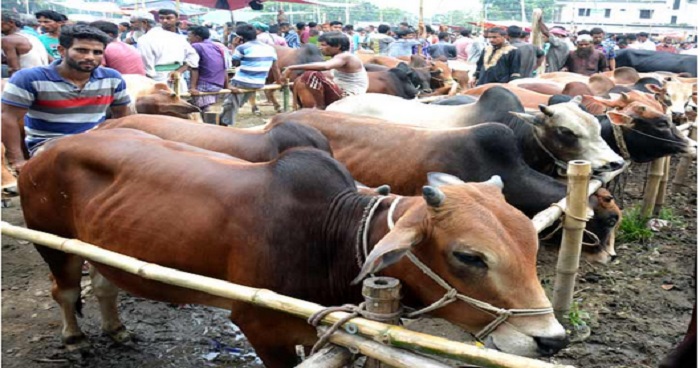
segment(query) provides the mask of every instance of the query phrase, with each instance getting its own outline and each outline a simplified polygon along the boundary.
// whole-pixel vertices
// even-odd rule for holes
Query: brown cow
[[[8,189],[16,187],[16,178],[10,170],[9,166],[6,161],[5,152],[5,148],[4,144],[1,144],[1,150],[2,156],[0,156],[2,161],[1,164],[1,186],[2,190]]]
[[[528,218],[505,202],[497,181],[485,183],[432,184],[424,188],[422,197],[394,197],[384,200],[358,193],[352,177],[342,165],[320,150],[304,148],[289,150],[270,163],[249,163],[128,129],[112,129],[59,139],[27,164],[19,179],[24,217],[29,228],[77,239],[147,262],[278,293],[324,305],[337,305],[361,301],[360,288],[349,283],[374,272],[398,278],[403,284],[405,302],[414,307],[424,307],[445,296],[445,291],[403,255],[410,252],[459,293],[504,309],[523,308],[540,315],[511,316],[483,340],[503,351],[532,356],[554,353],[566,345],[565,331],[551,313],[551,305],[538,281],[536,266],[537,236]],[[121,341],[128,337],[117,314],[117,287],[139,296],[174,303],[197,303],[231,310],[231,320],[238,325],[267,367],[288,367],[296,364],[295,345],[310,346],[318,340],[315,329],[296,317],[241,302],[151,281],[94,262],[93,289],[101,306],[103,331]],[[74,316],[80,309],[81,257],[37,246],[53,275],[52,296],[60,305],[63,322],[62,338],[65,344],[76,348],[87,341]],[[494,321],[494,315],[460,300],[430,312],[475,333]],[[357,233],[367,227],[369,255],[358,252]],[[375,215],[363,219],[363,214],[377,203]]]
[[[163,139],[184,143],[208,150],[224,153],[251,162],[262,162],[269,161],[279,156],[281,152],[294,147],[311,147],[323,150],[330,153],[330,147],[324,136],[314,128],[292,123],[279,125],[273,128],[267,127],[261,130],[252,130],[218,126],[207,124],[193,124],[191,121],[172,117],[153,115],[131,115],[118,119],[108,120],[97,129],[130,128],[135,129],[157,136]]]
[[[127,92],[131,98],[131,102],[129,106],[131,113],[166,115],[182,118],[190,118],[190,114],[202,112],[199,108],[181,99],[164,83],[160,83],[142,75],[132,74],[127,74],[122,76],[125,81],[127,88]]]
[[[547,105],[552,95],[548,95],[536,92],[510,84],[494,83],[488,83],[462,92],[462,94],[473,96],[480,96],[487,90],[497,86],[505,88],[509,90],[515,94],[526,109],[533,110],[539,110],[539,105]]]

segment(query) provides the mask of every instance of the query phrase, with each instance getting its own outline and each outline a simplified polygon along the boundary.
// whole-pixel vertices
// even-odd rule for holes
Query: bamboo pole
[[[542,48],[544,43],[541,29],[540,25],[540,21],[542,18],[542,9],[538,8],[533,11],[532,19],[531,36],[530,41],[535,47]],[[539,75],[545,72],[546,62],[542,62],[542,64],[536,69],[537,75]],[[524,78],[530,76],[523,76]]]
[[[532,222],[537,232],[539,233],[553,224],[560,218],[563,212],[562,209],[567,208],[566,197],[557,203],[542,211],[533,217]],[[624,166],[619,170],[602,174],[589,182],[588,193],[589,196],[596,192],[604,183],[607,183],[626,170],[630,162],[626,162]]]
[[[283,110],[284,112],[288,112],[290,111],[289,106],[290,108],[290,81],[288,77],[285,81],[284,85],[282,86],[283,98]]]
[[[418,33],[418,37],[427,37],[426,28],[425,29],[424,18],[424,11],[423,0],[419,0],[419,9],[418,16],[419,14]],[[418,55],[422,55],[423,44],[422,43],[417,46],[417,53]]]
[[[676,170],[672,183],[672,192],[681,194],[684,193],[688,185],[687,181],[688,177],[689,169],[693,159],[691,155],[683,155],[680,159],[678,164]],[[694,126],[689,126],[689,136],[692,140],[697,141],[697,128]]]
[[[224,281],[167,268],[103,249],[75,239],[68,239],[53,235],[12,225],[3,221],[0,225],[0,232],[5,235],[25,240],[65,252],[75,254],[98,263],[110,266],[148,279],[195,290],[230,299],[248,302],[255,305],[287,313],[305,319],[323,309],[321,305],[281,295],[269,290],[253,288]],[[353,318],[342,326],[357,329],[358,333],[367,337],[380,339],[384,343],[397,347],[409,349],[463,361],[468,363],[492,367],[545,368],[566,368],[570,367],[512,355],[481,347],[452,341],[442,338],[407,330],[401,327],[389,325],[360,318]],[[347,316],[346,312],[334,312],[327,315],[321,322],[330,325]]]
[[[340,368],[348,366],[352,363],[354,354],[352,353],[346,348],[334,345],[330,345],[324,348],[323,348],[313,355],[305,360],[300,364],[295,367],[297,368]]]
[[[656,199],[653,214],[658,215],[662,209],[666,201],[667,184],[669,179],[670,171],[671,157],[667,156],[664,160],[664,164],[663,171],[664,173],[660,183]]]
[[[652,214],[655,204],[660,183],[664,174],[665,157],[662,157],[653,161],[648,175],[646,188],[644,194],[642,208],[640,215],[642,219],[648,219]]]
[[[386,319],[380,321],[391,324],[398,324],[400,318],[398,313],[401,307],[400,302],[400,295],[401,285],[398,279],[388,277],[374,277],[363,280],[362,294],[365,301],[365,309],[370,313]],[[381,361],[373,358],[368,358],[365,364],[364,368],[376,368],[387,367],[387,365],[382,364]],[[380,320],[377,318],[369,318],[375,320]]]
[[[236,94],[240,94],[248,92],[255,92],[261,90],[276,90],[283,89],[285,85],[274,84],[266,85],[259,89],[234,88],[233,90],[229,89],[222,89],[218,91],[214,92],[200,92],[197,96],[215,95]],[[193,97],[189,93],[185,93],[180,95],[180,97]],[[290,81],[289,85],[294,85]]]
[[[575,283],[575,277],[578,271],[583,235],[586,224],[585,218],[588,205],[588,190],[591,167],[590,162],[577,160],[568,162],[567,175],[568,180],[567,191],[567,211],[564,221],[562,240],[557,262],[553,298],[553,307],[555,316],[562,322],[570,309]]]
[[[374,341],[356,335],[352,335],[341,331],[337,331],[330,337],[330,341],[336,344],[346,346],[352,350],[355,349],[370,359],[380,360],[388,366],[400,368],[414,368],[418,367],[425,368],[448,368],[449,366],[426,357],[411,352],[406,350],[390,347]]]

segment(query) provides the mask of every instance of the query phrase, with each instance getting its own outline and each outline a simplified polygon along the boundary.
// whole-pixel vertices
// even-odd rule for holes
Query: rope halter
[[[553,313],[553,307],[532,309],[504,309],[496,307],[486,302],[475,299],[460,293],[421,261],[409,250],[406,255],[410,261],[424,273],[439,285],[446,290],[446,293],[439,299],[430,305],[419,310],[406,314],[409,318],[433,311],[449,304],[455,301],[459,300],[477,309],[497,317],[474,336],[481,342],[499,326],[512,316],[531,316],[544,315]],[[397,197],[390,206],[387,218],[388,227],[390,231],[394,228],[395,224],[393,220],[393,216],[397,206],[402,197]],[[368,255],[368,249],[366,241],[366,235],[363,238],[363,248],[365,260]],[[366,217],[366,222],[363,227],[368,229],[374,209],[370,215]],[[378,201],[372,206],[375,210],[377,204],[387,197],[379,197]]]

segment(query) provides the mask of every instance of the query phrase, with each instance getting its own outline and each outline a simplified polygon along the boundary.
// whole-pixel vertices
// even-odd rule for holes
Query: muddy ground
[[[136,298],[122,293],[120,297],[120,311],[124,323],[135,334],[135,341],[125,346],[116,346],[106,337],[100,336],[99,315],[96,301],[92,295],[87,295],[81,326],[91,340],[92,348],[85,354],[67,352],[62,346],[59,337],[61,326],[58,305],[50,298],[48,270],[31,244],[2,236],[2,366],[7,367],[184,367],[262,367],[261,363],[237,327],[228,321],[226,311],[192,305],[178,306]],[[617,243],[618,259],[611,265],[605,267],[583,264],[579,275],[575,297],[584,321],[593,331],[584,342],[574,343],[547,361],[586,367],[655,367],[665,354],[681,340],[687,328],[696,295],[695,269],[696,261],[697,204],[696,171],[693,167],[690,190],[684,195],[670,195],[668,208],[675,218],[673,227],[655,234],[653,239],[645,243]],[[640,203],[647,165],[634,165],[630,171],[623,199],[627,208]],[[467,334],[441,320],[425,319],[414,323],[411,327],[433,334],[459,340],[470,339]],[[539,257],[539,276],[551,297],[557,251],[555,247],[543,247]],[[2,219],[16,225],[24,225],[19,202],[15,197],[10,208],[2,208]],[[264,105],[262,117],[250,115],[247,106],[239,120],[242,126],[258,125],[272,115],[272,109]]]

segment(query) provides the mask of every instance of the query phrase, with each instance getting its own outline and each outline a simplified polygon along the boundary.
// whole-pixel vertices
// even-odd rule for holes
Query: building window
[[[677,16],[672,16],[671,19],[671,24],[677,24]]]
[[[680,0],[674,0],[673,9],[674,10],[678,10],[680,7]]]
[[[588,9],[584,8],[579,8],[578,11],[578,15],[581,16],[586,16],[586,17],[590,16],[591,9],[589,7]]]
[[[640,14],[639,18],[642,19],[651,19],[653,14],[653,10],[640,10]]]
[[[611,16],[611,9],[605,9],[604,16],[606,18],[610,18]]]

